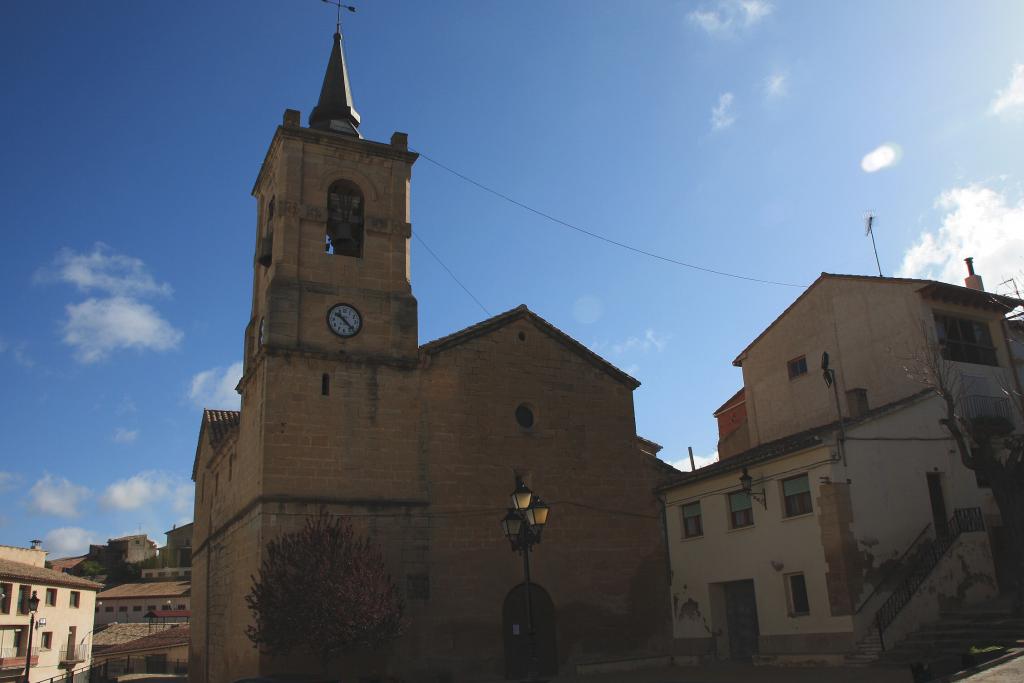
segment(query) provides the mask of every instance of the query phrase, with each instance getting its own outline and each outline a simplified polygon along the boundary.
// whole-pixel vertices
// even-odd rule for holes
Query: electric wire
[[[421,151],[416,151],[420,156],[441,169],[484,191],[516,206],[552,222],[587,236],[635,253],[672,264],[711,274],[763,284],[801,288],[806,288],[806,285],[769,280],[714,269],[689,263],[673,258],[665,256],[620,242],[565,221],[530,206],[469,177],[432,158]]]
[[[473,300],[485,313],[489,318],[491,314],[488,310],[472,292],[456,277],[452,271],[426,243],[418,233],[414,231],[413,235],[424,247],[427,251],[449,275]]]

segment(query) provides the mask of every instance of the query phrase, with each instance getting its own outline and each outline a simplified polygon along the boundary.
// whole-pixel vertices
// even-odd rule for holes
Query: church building
[[[245,330],[240,411],[204,410],[192,476],[195,483],[190,678],[194,683],[228,683],[244,677],[322,672],[309,652],[274,658],[255,648],[245,634],[253,619],[245,600],[270,540],[300,528],[319,511],[345,516],[379,547],[404,603],[408,629],[384,650],[339,658],[335,674],[354,681],[377,675],[404,681],[466,681],[525,676],[528,656],[523,560],[510,547],[501,527],[518,477],[546,500],[551,511],[542,541],[530,554],[531,598],[539,673],[547,676],[665,657],[671,646],[669,572],[662,504],[654,491],[679,473],[655,457],[659,446],[636,435],[633,393],[640,383],[522,305],[425,345],[418,338],[418,310],[410,279],[410,182],[416,156],[402,132],[383,143],[363,139],[351,93],[340,34],[336,32],[318,104],[303,127],[298,110],[285,110],[252,189],[257,208],[250,322]]]

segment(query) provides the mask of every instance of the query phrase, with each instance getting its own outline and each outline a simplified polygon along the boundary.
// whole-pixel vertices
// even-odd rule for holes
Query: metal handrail
[[[877,611],[874,620],[882,649],[885,649],[883,634],[913,597],[917,590],[926,580],[962,532],[985,531],[984,520],[980,508],[955,509],[953,517],[948,520],[944,534],[938,534],[925,548],[909,571],[907,576]]]
[[[932,523],[930,521],[908,546],[896,561],[894,566],[881,580],[876,583],[874,588],[871,592],[861,603],[859,607],[855,610],[855,614],[859,614],[873,597],[877,594],[880,589],[887,584],[888,580],[901,571],[905,571],[905,567],[901,566],[903,561],[909,553],[913,550],[932,527]]]

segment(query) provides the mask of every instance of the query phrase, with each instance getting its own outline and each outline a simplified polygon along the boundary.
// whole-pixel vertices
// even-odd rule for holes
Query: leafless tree
[[[963,377],[956,364],[946,359],[939,344],[925,329],[923,349],[906,369],[909,375],[935,391],[944,403],[944,415],[940,421],[955,442],[962,464],[977,473],[989,484],[1008,536],[1008,551],[1016,582],[1014,608],[1017,614],[1024,615],[1024,434],[1015,431],[1014,421],[1008,416],[983,414],[973,415],[971,410]],[[1011,388],[1011,382],[1002,382],[1002,391],[1009,405],[1011,414],[1016,413],[1019,423],[1024,424],[1024,409],[1021,396]]]

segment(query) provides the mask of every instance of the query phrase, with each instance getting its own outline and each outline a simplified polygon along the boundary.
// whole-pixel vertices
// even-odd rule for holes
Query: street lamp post
[[[514,551],[522,554],[523,561],[527,614],[527,625],[530,653],[527,674],[528,681],[537,681],[539,674],[539,664],[537,656],[536,635],[532,609],[530,565],[529,558],[533,545],[540,543],[542,532],[547,522],[549,511],[548,505],[528,488],[521,478],[517,476],[515,489],[511,495],[512,504],[502,522],[503,530]]]
[[[30,679],[30,671],[32,652],[32,642],[35,625],[35,614],[38,608],[40,601],[35,590],[33,591],[28,601],[30,620],[28,635],[28,641],[26,655],[26,659],[24,679],[24,683],[29,683]]]

